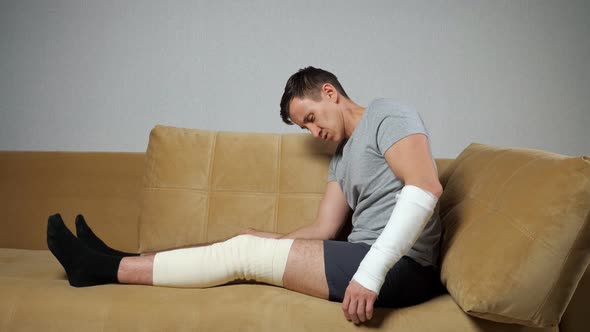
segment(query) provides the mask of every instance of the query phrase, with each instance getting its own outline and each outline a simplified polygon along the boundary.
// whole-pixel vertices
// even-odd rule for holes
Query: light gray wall
[[[156,124],[213,130],[269,132],[277,133],[302,132],[298,127],[283,125],[277,108],[287,78],[301,67],[312,65],[335,72],[352,99],[365,106],[375,97],[389,97],[414,106],[421,114],[432,135],[432,147],[436,157],[454,157],[471,142],[542,149],[571,155],[590,154],[590,1],[282,1],[46,1],[0,0],[0,150],[127,151],[145,151],[150,129]]]

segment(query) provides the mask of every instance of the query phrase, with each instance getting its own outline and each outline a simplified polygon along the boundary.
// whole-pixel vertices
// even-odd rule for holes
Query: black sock
[[[97,236],[95,234],[85,221],[84,216],[80,214],[76,216],[76,222],[75,220],[77,237],[89,247],[95,250],[108,254],[112,255],[125,256],[140,256],[140,253],[130,253],[117,250],[109,247]]]
[[[81,287],[112,283],[118,283],[117,276],[119,265],[123,257],[108,255],[94,250],[88,247],[81,241],[73,235],[71,231],[67,228],[62,219],[60,213],[49,216],[48,220],[47,231],[47,243],[50,250],[64,268],[68,277],[70,285],[76,287]]]

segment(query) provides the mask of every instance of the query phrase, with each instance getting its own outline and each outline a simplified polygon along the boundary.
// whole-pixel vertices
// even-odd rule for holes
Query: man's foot
[[[75,221],[77,237],[88,247],[100,252],[111,255],[124,256],[122,257],[133,256],[141,256],[137,253],[130,253],[117,250],[110,247],[96,235],[88,225],[83,216],[84,215],[78,214]]]
[[[47,240],[48,248],[64,268],[68,277],[70,285],[76,287],[83,287],[118,282],[117,276],[119,264],[123,257],[109,255],[99,252],[87,247],[84,243],[74,236],[64,223],[59,213],[50,216],[48,219],[47,232]]]

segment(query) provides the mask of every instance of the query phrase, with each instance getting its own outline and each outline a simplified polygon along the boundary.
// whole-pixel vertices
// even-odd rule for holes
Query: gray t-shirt
[[[405,184],[396,177],[384,157],[386,150],[399,140],[411,134],[424,133],[430,142],[429,134],[419,114],[412,108],[389,99],[375,99],[367,107],[350,138],[341,140],[330,162],[328,181],[335,181],[339,183],[349,205],[353,209],[352,222],[353,228],[348,238],[348,242],[362,242],[372,245],[382,232],[390,217],[397,200],[397,196]],[[422,265],[438,265],[441,230],[438,203],[433,214],[418,239],[406,255],[414,259]]]

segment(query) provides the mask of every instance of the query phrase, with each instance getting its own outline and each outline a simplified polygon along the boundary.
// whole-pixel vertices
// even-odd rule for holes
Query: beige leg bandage
[[[201,288],[221,285],[237,279],[254,280],[283,287],[282,280],[293,239],[279,239],[263,238],[247,234],[243,234],[222,242],[213,244],[208,246],[177,249],[156,253],[153,264],[153,286],[183,287],[194,287]]]

